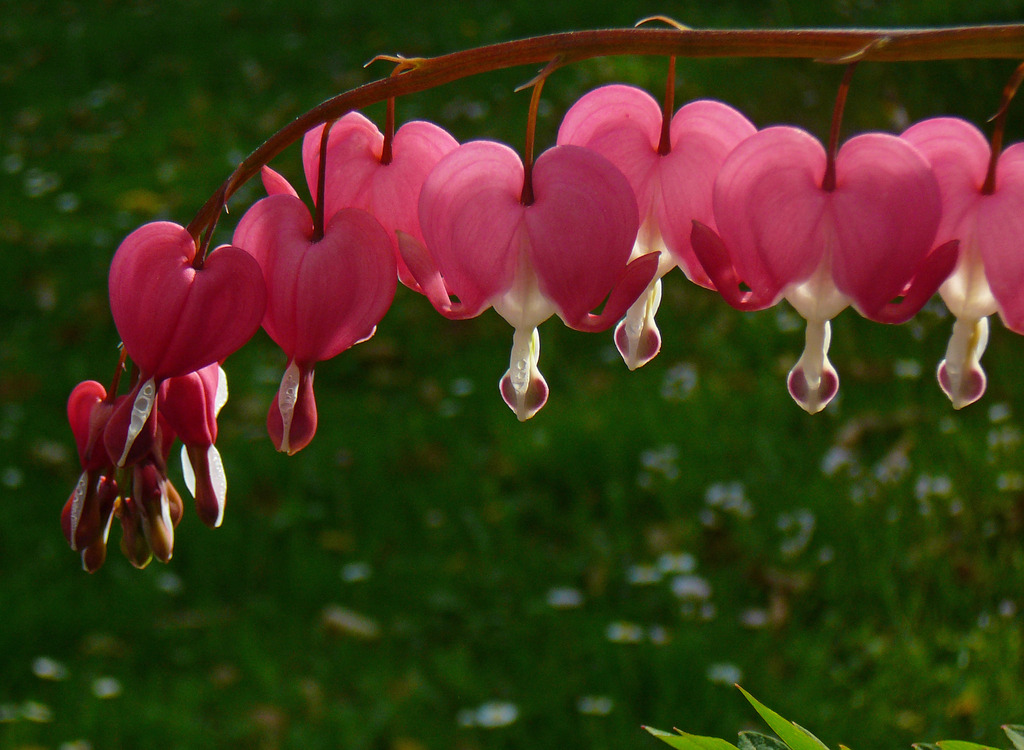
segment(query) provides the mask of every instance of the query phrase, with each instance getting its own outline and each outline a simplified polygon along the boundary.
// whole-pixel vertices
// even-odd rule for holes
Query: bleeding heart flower
[[[125,466],[134,442],[150,419],[159,383],[166,378],[187,374],[224,359],[247,342],[259,327],[266,305],[266,292],[260,268],[249,254],[237,247],[221,246],[211,253],[200,268],[196,268],[196,242],[182,226],[169,222],[152,222],[134,231],[121,243],[113,259],[108,279],[111,312],[127,353],[141,372],[129,405],[115,411],[104,438],[116,465]],[[141,446],[141,453],[147,453],[150,446]]]
[[[534,164],[531,178],[533,201],[526,206],[522,201],[525,173],[520,157],[506,145],[479,140],[459,147],[441,160],[426,181],[420,196],[420,221],[426,246],[400,232],[400,247],[408,267],[435,308],[450,319],[474,317],[491,305],[515,330],[509,368],[498,385],[503,398],[521,421],[530,418],[544,405],[549,390],[537,367],[539,347],[538,325],[555,313],[573,329],[588,331],[604,330],[618,320],[654,277],[659,259],[654,253],[627,264],[639,223],[634,193],[622,173],[598,153],[576,146],[557,146],[543,153]],[[590,313],[608,297],[600,315]]]
[[[226,494],[226,476],[220,455],[214,444],[217,436],[217,416],[227,399],[227,379],[223,369],[215,363],[199,371],[163,381],[160,391],[160,413],[182,443],[182,467],[186,486],[195,498],[197,511],[204,523],[213,528],[217,527],[222,523]]]
[[[397,281],[396,261],[389,237],[378,221],[366,211],[352,208],[338,209],[327,224],[320,239],[314,236],[314,224],[304,203],[292,194],[280,192],[255,203],[243,217],[234,234],[234,244],[247,249],[258,262],[266,282],[268,302],[262,323],[265,330],[287,355],[289,361],[275,402],[268,413],[268,429],[277,449],[291,454],[306,446],[315,434],[317,416],[312,387],[314,364],[330,358],[373,335],[376,325],[392,303]]]
[[[360,113],[352,112],[330,125],[326,155],[324,198],[325,223],[341,208],[361,208],[372,214],[389,233],[396,259],[399,277],[403,284],[415,288],[415,282],[398,253],[396,232],[400,230],[422,240],[417,209],[421,187],[427,176],[440,159],[458,146],[458,142],[442,128],[429,122],[413,121],[402,125],[394,135],[389,159],[383,154],[384,136],[373,123]],[[310,193],[317,196],[321,142],[325,125],[320,125],[305,134],[302,150],[304,169]],[[288,189],[276,181],[267,190],[272,193]]]
[[[939,287],[942,298],[956,319],[945,357],[938,367],[938,382],[957,410],[977,400],[984,392],[987,381],[979,361],[988,340],[988,316],[998,311],[1008,328],[1024,334],[1024,260],[1021,256],[1021,239],[1024,234],[1024,144],[1014,144],[999,155],[996,164],[991,164],[992,154],[988,142],[976,126],[956,118],[936,118],[917,123],[900,136],[918,148],[931,163],[942,195],[943,215],[938,232],[939,241],[959,239],[959,255],[954,273]]]
[[[913,147],[895,136],[877,133],[858,136],[845,143],[834,159],[833,184],[827,184],[828,159],[824,148],[810,134],[792,127],[772,127],[755,134],[739,145],[725,161],[714,186],[714,211],[719,233],[695,221],[692,237],[694,250],[725,299],[739,309],[761,309],[785,297],[807,322],[806,350],[789,375],[789,393],[808,412],[820,411],[836,393],[839,379],[827,358],[831,319],[851,303],[865,318],[888,323],[902,322],[914,316],[952,270],[956,251],[955,240],[932,249],[941,214],[939,190],[928,161]]]
[[[600,153],[624,173],[636,195],[641,223],[631,257],[661,251],[657,276],[616,327],[615,343],[631,371],[651,360],[660,349],[661,337],[653,317],[661,300],[661,277],[678,264],[692,281],[707,288],[714,286],[695,256],[689,240],[693,219],[715,228],[711,193],[720,165],[733,148],[756,131],[753,125],[740,113],[721,102],[702,100],[685,105],[672,117],[667,148],[661,148],[663,117],[660,105],[647,92],[627,85],[608,85],[587,93],[568,110],[560,126],[557,143],[580,145]]]

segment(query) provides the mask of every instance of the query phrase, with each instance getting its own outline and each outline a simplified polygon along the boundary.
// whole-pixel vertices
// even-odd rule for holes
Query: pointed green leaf
[[[735,746],[723,739],[693,735],[677,730],[678,734],[673,734],[649,727],[644,727],[648,732],[678,750],[738,750]]]
[[[971,742],[955,740],[944,740],[937,743],[942,750],[996,750],[995,748]]]
[[[916,750],[941,750],[938,744],[934,743],[915,743],[911,746]]]
[[[823,743],[807,730],[779,715],[759,702],[751,695],[741,687],[737,686],[754,708],[784,742],[788,745],[791,750],[829,750]]]
[[[775,737],[752,731],[744,731],[739,733],[738,750],[787,750],[787,745],[779,739]]]
[[[1016,750],[1024,750],[1024,725],[1004,725],[1002,728],[1013,744]]]

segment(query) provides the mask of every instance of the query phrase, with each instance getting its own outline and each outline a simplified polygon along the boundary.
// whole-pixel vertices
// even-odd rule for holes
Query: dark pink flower
[[[772,127],[755,134],[736,147],[724,163],[714,186],[714,212],[719,233],[695,222],[692,246],[726,301],[742,309],[764,308],[785,297],[808,323],[805,351],[789,375],[789,392],[811,414],[822,409],[835,394],[839,380],[827,358],[831,319],[850,304],[871,320],[892,323],[908,320],[924,305],[952,269],[956,250],[955,241],[933,248],[941,213],[939,189],[928,162],[914,147],[894,136],[876,133],[857,136],[844,144],[834,159],[834,185],[825,184],[828,159],[822,145],[808,133],[791,127]]]
[[[515,328],[510,366],[498,385],[503,398],[521,421],[530,418],[544,405],[549,390],[537,367],[539,355],[538,325],[555,313],[571,328],[587,331],[604,330],[618,320],[653,278],[659,260],[655,254],[628,263],[639,222],[634,194],[622,173],[598,153],[576,146],[557,146],[539,156],[532,170],[533,202],[523,204],[524,167],[517,153],[498,142],[476,141],[459,147],[440,161],[424,184],[420,200],[420,220],[425,246],[406,234],[400,234],[400,246],[408,267],[435,308],[450,318],[474,317],[490,306]],[[599,316],[590,312],[608,298]]]
[[[362,209],[346,208],[337,210],[327,223],[321,238],[314,237],[314,225],[306,206],[293,193],[276,193],[256,203],[243,217],[234,234],[234,244],[245,248],[257,261],[265,278],[268,300],[262,326],[287,355],[288,363],[277,398],[268,413],[268,429],[277,449],[292,454],[308,444],[315,432],[317,418],[312,386],[314,364],[330,358],[373,335],[376,325],[392,303],[397,281],[395,254],[386,231],[374,217]]]
[[[398,253],[396,231],[402,231],[422,240],[417,208],[421,188],[428,174],[442,157],[457,147],[457,141],[438,125],[424,121],[412,121],[401,126],[393,137],[390,162],[383,162],[384,136],[373,123],[360,113],[352,112],[330,125],[327,147],[324,196],[324,217],[327,222],[341,208],[361,208],[372,214],[389,233],[396,259],[399,277],[403,284],[414,287],[415,282]],[[310,193],[317,196],[321,140],[326,124],[309,131],[304,138],[302,150],[304,169]]]
[[[756,131],[753,125],[740,113],[721,102],[702,100],[685,105],[672,117],[668,153],[659,153],[663,117],[660,106],[647,92],[627,85],[608,85],[587,93],[568,110],[559,128],[558,143],[580,145],[598,152],[623,172],[635,192],[641,224],[633,250],[633,258],[652,252],[662,252],[656,278],[615,329],[616,345],[631,370],[643,365],[656,355],[662,342],[654,317],[661,298],[661,277],[678,264],[693,282],[712,289],[713,285],[694,254],[689,240],[693,219],[715,228],[711,192],[721,163],[736,145]]]
[[[938,232],[939,241],[959,239],[959,254],[955,270],[939,289],[945,303],[956,319],[946,354],[938,369],[938,381],[957,409],[976,401],[984,392],[987,380],[979,362],[988,340],[988,316],[998,312],[1009,329],[1024,334],[1024,259],[1021,254],[1021,238],[1024,234],[1024,143],[1010,146],[998,156],[992,184],[987,187],[992,149],[980,131],[970,123],[956,118],[935,118],[914,125],[901,136],[920,150],[931,163],[942,195],[943,215]]]
[[[170,222],[153,222],[134,231],[121,243],[113,259],[108,279],[111,312],[127,353],[141,373],[127,405],[117,407],[107,428],[106,445],[117,466],[128,464],[135,439],[148,429],[159,383],[166,378],[188,374],[227,357],[250,339],[260,325],[266,304],[266,292],[260,268],[244,250],[226,245],[213,251],[198,270],[194,265],[198,246],[185,228]],[[151,447],[141,444],[138,451],[144,455]]]
[[[182,467],[186,485],[195,498],[197,511],[204,523],[211,527],[218,527],[222,521],[226,496],[227,482],[222,460],[215,444],[217,433],[217,416],[227,399],[227,386],[226,375],[220,366],[214,363],[196,372],[163,381],[160,391],[160,413],[172,431],[182,442]]]

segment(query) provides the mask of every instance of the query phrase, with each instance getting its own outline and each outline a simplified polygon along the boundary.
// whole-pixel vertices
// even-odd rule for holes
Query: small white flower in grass
[[[1024,489],[1024,474],[1014,471],[1005,471],[996,476],[996,486],[999,491],[1008,492],[1018,491]]]
[[[717,483],[710,485],[705,492],[705,502],[707,506],[746,519],[751,518],[754,514],[753,506],[746,496],[744,484],[739,481]]]
[[[91,687],[93,695],[99,699],[112,699],[120,696],[123,690],[121,682],[116,678],[109,676],[102,676],[95,679],[92,683]]]
[[[698,385],[698,375],[696,367],[686,362],[674,365],[666,372],[660,390],[661,397],[671,402],[684,401],[691,395]]]
[[[665,552],[658,558],[657,565],[658,569],[664,574],[675,573],[687,574],[695,570],[697,561],[693,554],[685,552],[673,553]]]
[[[629,584],[641,586],[658,583],[661,579],[661,571],[656,567],[649,565],[636,564],[628,567],[626,573],[626,579]]]
[[[3,470],[2,476],[0,476],[0,482],[9,489],[18,489],[23,484],[24,476],[22,471],[19,467],[13,466],[9,466]]]
[[[476,711],[476,725],[482,728],[489,729],[499,728],[511,725],[518,719],[519,711],[518,707],[514,704],[506,702],[489,702],[481,705]]]
[[[454,397],[464,397],[472,394],[475,389],[474,382],[468,378],[458,378],[453,380],[450,386],[450,391]]]
[[[1011,410],[1009,404],[1004,402],[1000,402],[991,405],[988,410],[988,418],[991,423],[997,423],[1005,421],[1011,417]]]
[[[616,621],[608,625],[606,629],[606,637],[610,642],[617,643],[639,643],[645,638],[645,631],[643,627],[635,623],[623,621]]]
[[[851,476],[857,476],[860,472],[860,468],[855,455],[851,450],[844,446],[832,446],[825,454],[822,459],[821,466],[822,473],[826,476],[831,477],[837,475],[840,471],[845,472]]]
[[[162,573],[157,577],[156,584],[157,588],[168,595],[177,595],[183,592],[184,588],[184,584],[181,578],[173,572],[167,571]]]
[[[660,625],[653,625],[648,628],[648,637],[651,643],[659,646],[668,644],[671,641],[667,629]]]
[[[568,587],[551,588],[547,594],[546,600],[548,605],[556,609],[574,609],[582,606],[584,599],[583,593],[577,589]]]
[[[595,695],[588,695],[580,697],[577,701],[577,709],[581,714],[591,716],[605,716],[611,713],[614,707],[614,703],[613,699],[607,696]]]
[[[58,746],[58,750],[93,750],[93,745],[88,740],[81,739],[75,740],[63,742]]]
[[[345,564],[341,571],[341,578],[346,582],[351,583],[364,581],[370,578],[372,571],[370,564],[364,561],[358,561]]]
[[[1015,449],[1021,443],[1021,434],[1019,429],[1013,425],[1005,425],[990,430],[987,436],[988,447],[992,450],[1002,450],[1009,451]]]
[[[40,679],[55,681],[60,681],[66,679],[69,673],[65,665],[49,657],[41,656],[33,660],[32,669],[33,674]]]
[[[701,576],[695,575],[680,575],[673,578],[671,585],[674,595],[681,599],[703,601],[710,598],[712,594],[712,588],[709,582]]]
[[[714,684],[727,685],[734,685],[742,682],[743,676],[743,672],[737,665],[726,662],[709,664],[706,674],[708,680]]]
[[[8,723],[12,723],[19,720],[20,716],[20,708],[15,704],[5,703],[0,705],[0,724]]]
[[[765,627],[769,622],[769,614],[765,609],[759,608],[748,608],[741,613],[739,618],[740,624],[747,628],[758,629]]]
[[[380,635],[380,628],[377,622],[366,615],[333,604],[325,607],[322,613],[322,622],[329,631],[338,635],[348,636],[368,641],[377,639]]]
[[[25,702],[21,705],[20,712],[21,718],[27,721],[35,723],[48,723],[54,721],[54,713],[51,707],[40,702],[30,700]]]
[[[899,359],[894,364],[894,373],[897,378],[911,380],[915,380],[920,378],[922,374],[922,368],[921,364],[918,360],[910,359]]]

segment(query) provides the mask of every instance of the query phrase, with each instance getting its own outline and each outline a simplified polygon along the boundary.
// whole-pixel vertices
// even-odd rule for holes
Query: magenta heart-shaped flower
[[[235,232],[234,243],[250,252],[259,262],[266,279],[268,302],[262,325],[291,360],[307,365],[332,358],[370,335],[393,301],[397,279],[396,264],[389,237],[378,221],[361,209],[339,209],[327,224],[322,239],[314,239],[314,226],[308,210],[299,198],[279,193],[259,201],[246,213]]]
[[[823,189],[822,180],[826,170],[826,151],[814,137],[793,127],[775,127],[756,133],[738,146],[725,162],[715,186],[714,210],[722,240],[731,253],[740,276],[762,298],[775,298],[810,278],[824,263],[837,291],[851,299],[863,315],[873,318],[915,278],[932,248],[941,213],[938,187],[927,162],[914,148],[894,136],[875,133],[854,137],[841,148],[835,161],[836,183],[833,189]]]
[[[224,359],[248,341],[259,327],[266,305],[266,292],[260,267],[249,254],[237,247],[223,246],[213,251],[199,269],[194,264],[197,248],[193,237],[180,225],[169,222],[152,222],[134,231],[121,243],[112,262],[109,277],[109,298],[114,321],[129,356],[145,375],[160,379],[187,374]]]

